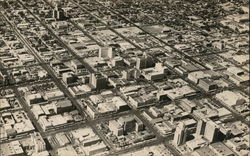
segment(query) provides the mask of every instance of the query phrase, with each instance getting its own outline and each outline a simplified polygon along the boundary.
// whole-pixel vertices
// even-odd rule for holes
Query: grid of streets
[[[250,151],[249,142],[250,111],[249,96],[249,2],[245,0],[232,1],[228,0],[144,0],[23,0],[0,0],[0,156],[15,156],[19,155],[38,156],[66,156],[113,155],[134,156],[138,155],[189,156],[248,156]]]

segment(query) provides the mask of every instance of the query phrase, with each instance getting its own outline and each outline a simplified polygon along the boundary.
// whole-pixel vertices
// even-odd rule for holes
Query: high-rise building
[[[133,79],[134,69],[129,69],[127,70],[123,70],[122,73],[122,78],[126,80],[130,80],[132,77]]]
[[[141,57],[136,59],[136,68],[139,69],[143,69],[147,68],[154,67],[155,64],[152,58],[152,57],[147,56],[143,56]]]
[[[199,135],[204,135],[206,125],[206,121],[202,120],[199,120],[197,125],[196,134]]]
[[[33,132],[35,133],[31,134],[31,138],[32,140],[34,145],[34,149],[36,153],[38,153],[46,150],[46,145],[41,135],[39,134],[41,133]]]
[[[113,134],[117,136],[126,135],[131,132],[135,131],[139,132],[144,130],[144,126],[143,122],[137,117],[132,115],[130,116],[125,116],[121,117],[117,120],[113,120],[109,121],[109,128],[113,133]]]
[[[109,128],[113,133],[114,135],[118,136],[122,136],[124,134],[123,125],[120,125],[119,122],[115,121],[117,120],[112,120],[110,121],[109,122]]]
[[[78,71],[83,69],[86,67],[78,60],[72,60],[71,63],[71,67],[75,73],[78,73]]]
[[[204,135],[204,136],[210,143],[216,141],[218,138],[219,132],[219,128],[218,128],[216,123],[215,123],[211,120],[209,120],[206,124]]]
[[[57,20],[61,20],[65,19],[65,15],[63,10],[56,4],[54,9],[53,10],[53,18],[55,18]]]
[[[173,144],[177,146],[184,144],[186,141],[187,133],[187,129],[184,123],[182,122],[178,124],[176,128],[176,130],[174,136]]]
[[[68,85],[72,84],[77,82],[77,76],[73,74],[75,73],[72,72],[66,72],[68,73],[63,73],[62,75],[62,79],[65,84]]]
[[[115,52],[112,47],[108,46],[103,46],[105,47],[100,47],[99,50],[99,58],[110,58],[110,59],[115,57]]]
[[[123,125],[124,132],[126,133],[131,132],[135,130],[135,127],[136,121],[134,116],[127,116],[123,117],[120,117],[118,121],[121,125]]]
[[[90,83],[92,86],[93,87],[96,89],[105,89],[107,86],[107,82],[108,84],[107,78],[106,78],[100,73],[92,73],[90,79]]]
[[[0,85],[4,84],[5,80],[5,78],[1,71],[0,72]]]
[[[136,124],[135,125],[135,129],[137,132],[142,131],[143,131],[145,127],[144,126],[143,122],[136,116],[135,115]]]

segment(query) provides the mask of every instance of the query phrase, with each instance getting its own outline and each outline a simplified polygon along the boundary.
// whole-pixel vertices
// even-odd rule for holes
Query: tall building
[[[136,59],[136,68],[139,69],[143,69],[147,68],[154,67],[155,64],[152,58],[152,57],[147,56],[143,56],[141,57]]]
[[[46,145],[41,135],[39,134],[41,133],[33,132],[35,133],[31,134],[31,138],[32,140],[34,145],[34,149],[36,153],[38,153],[46,150]]]
[[[109,121],[109,128],[113,133],[113,134],[117,136],[126,135],[134,131],[140,132],[138,131],[143,131],[145,127],[144,126],[143,122],[137,117],[133,115],[128,115],[130,116],[125,116],[121,117],[117,120],[113,120]]]
[[[78,73],[80,69],[81,70],[85,68],[85,66],[78,60],[72,60],[71,63],[71,67],[75,73]]]
[[[135,129],[136,120],[135,120],[134,116],[126,116],[124,117],[120,117],[118,120],[118,122],[122,125],[123,125],[124,132],[126,133],[134,131]]]
[[[55,18],[57,20],[64,20],[65,19],[65,15],[63,10],[56,4],[54,9],[53,10],[53,18]]]
[[[173,144],[177,146],[184,144],[186,141],[187,133],[187,129],[184,123],[182,122],[178,124],[175,132],[174,137]]]
[[[109,129],[112,131],[114,135],[118,136],[122,136],[124,134],[123,125],[120,125],[118,121],[117,123],[117,120],[112,120],[110,121],[109,122]]]
[[[92,73],[90,79],[90,83],[94,88],[99,90],[100,89],[105,89],[107,86],[107,82],[108,84],[107,78],[106,78],[100,73]]]
[[[105,47],[100,47],[99,50],[99,58],[110,58],[110,59],[115,57],[115,52],[112,47],[108,46],[103,46]]]
[[[65,84],[68,85],[75,83],[76,83],[78,78],[77,77],[73,72],[66,72],[68,73],[63,73],[62,75],[62,79]]]
[[[209,120],[206,124],[204,135],[204,136],[210,143],[216,141],[218,138],[219,132],[219,128],[218,128],[216,123],[215,123],[211,120]]]
[[[122,78],[126,80],[130,80],[132,77],[133,79],[134,69],[129,69],[127,70],[123,70],[122,73]]]
[[[199,120],[197,125],[196,134],[199,135],[204,135],[206,125],[206,121],[202,120]]]
[[[0,85],[4,84],[5,80],[5,78],[1,71],[0,72]]]

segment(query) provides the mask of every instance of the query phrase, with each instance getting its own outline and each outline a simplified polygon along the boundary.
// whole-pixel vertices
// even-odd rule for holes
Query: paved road
[[[66,49],[86,67],[84,68],[87,68],[89,72],[93,73],[94,72],[95,72],[92,67],[91,67],[85,62],[83,60],[75,51],[74,49],[73,49],[64,42],[55,32],[52,28],[45,23],[45,21],[43,21],[36,15],[31,11],[30,11],[28,7],[27,7],[19,0],[18,1],[22,6],[24,8],[38,21],[40,22],[40,24],[48,30],[54,38],[55,38],[62,44],[65,49]]]
[[[39,62],[41,63],[43,68],[48,72],[53,79],[58,88],[63,91],[66,96],[69,97],[73,97],[66,87],[61,81],[61,80],[57,78],[53,71],[53,69],[49,66],[45,64],[43,64],[44,62],[44,60],[39,56],[37,51],[32,47],[29,45],[31,45],[23,36],[17,29],[15,26],[8,21],[8,22],[15,32],[21,41],[33,54],[38,61]],[[93,130],[106,144],[112,150],[114,149],[113,145],[109,142],[101,132],[97,130],[97,128],[91,121],[91,120],[88,121],[89,118],[84,114],[85,110],[83,110],[75,99],[71,98],[70,99],[71,101],[76,107],[79,111],[82,117],[85,119],[87,118],[87,120],[86,125],[91,127]],[[31,120],[34,124],[40,133],[43,134],[43,130],[37,122],[32,113],[29,109],[29,107],[26,103],[26,102],[21,99],[20,99],[24,108],[28,113],[28,115]],[[16,90],[17,91],[16,94],[18,94],[20,96],[18,91]],[[7,16],[6,18],[5,16],[6,20],[8,20]]]
[[[131,24],[132,25],[138,28],[147,34],[153,37],[168,46],[172,48],[179,53],[183,55],[192,62],[198,64],[204,68],[204,69],[209,70],[205,65],[197,61],[192,57],[189,56],[172,46],[167,43],[154,35],[145,30],[141,27],[132,22],[128,19],[113,9],[109,8],[105,6],[101,3],[95,0],[98,4],[102,6],[111,12],[115,14]],[[227,109],[233,113],[234,117],[238,119],[244,123],[247,123],[248,126],[250,124],[246,122],[245,119],[234,111],[232,112],[232,108],[230,108],[226,106],[221,104],[221,106],[225,107]],[[182,78],[190,83],[190,81],[186,78],[179,74],[178,75]],[[202,92],[203,92],[203,95],[205,97],[209,94],[204,93],[205,92],[200,89],[197,89]],[[200,30],[204,32],[202,29],[194,25],[191,26],[193,26]],[[194,85],[190,85],[194,88],[198,88]],[[213,36],[209,35],[212,37],[215,37]],[[233,46],[229,45],[227,46],[231,46],[231,47]],[[191,84],[193,84],[192,82]]]
[[[167,43],[161,39],[157,37],[151,33],[147,31],[141,27],[136,24],[132,22],[128,19],[116,11],[112,8],[107,7],[101,3],[96,0],[93,0],[104,8],[108,10],[121,18],[135,27],[139,29],[150,36],[159,41],[165,45],[170,47],[183,56],[192,62],[193,62],[199,65],[205,69],[208,69],[205,65],[199,62],[194,59],[192,58],[194,57],[189,56],[183,52],[178,49],[177,49],[173,46]]]

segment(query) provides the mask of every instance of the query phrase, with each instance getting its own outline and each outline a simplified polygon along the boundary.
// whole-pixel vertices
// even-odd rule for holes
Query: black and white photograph
[[[0,156],[250,156],[250,89],[249,44],[249,0],[0,0]]]

